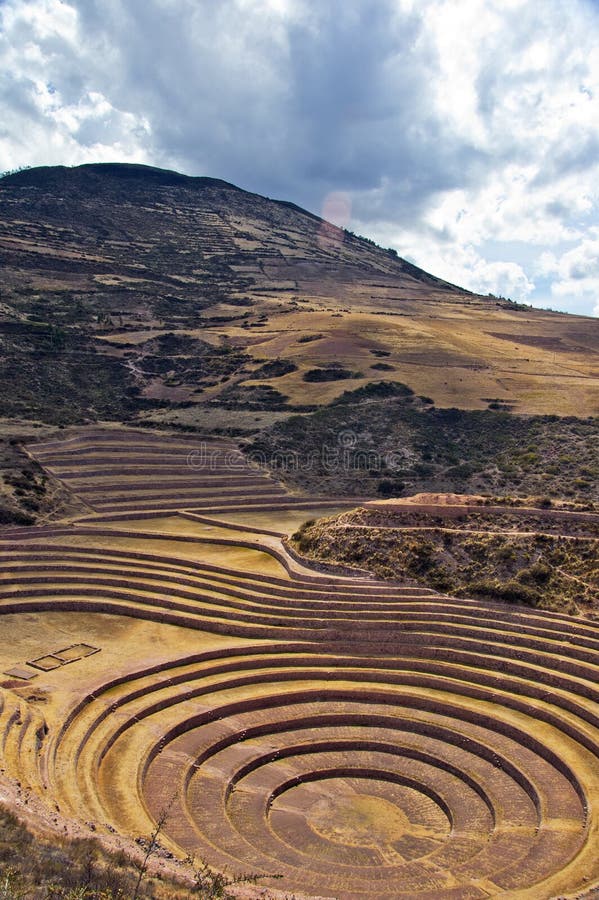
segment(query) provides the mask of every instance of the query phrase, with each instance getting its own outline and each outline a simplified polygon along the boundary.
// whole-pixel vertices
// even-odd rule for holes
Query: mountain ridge
[[[46,166],[26,168],[5,174],[0,180],[0,186],[33,187],[43,190],[61,184],[72,189],[76,187],[92,189],[106,183],[106,179],[115,179],[120,182],[129,181],[139,186],[183,187],[198,191],[216,190],[231,191],[249,200],[272,203],[312,220],[322,227],[333,229],[346,240],[366,246],[387,255],[413,277],[444,286],[464,294],[472,293],[431,274],[412,263],[398,256],[395,252],[378,246],[374,241],[334,225],[315,213],[291,201],[267,197],[245,189],[225,180],[207,176],[191,176],[176,171],[143,164],[109,162],[105,163],[88,163],[75,166]]]

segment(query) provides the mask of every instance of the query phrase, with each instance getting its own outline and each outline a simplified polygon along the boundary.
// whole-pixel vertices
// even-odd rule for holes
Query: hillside
[[[576,506],[554,505],[546,500],[541,508],[534,497],[518,506],[505,500],[455,495],[420,494],[403,500],[378,501],[328,519],[305,524],[294,536],[295,547],[312,559],[356,565],[385,578],[412,578],[414,582],[461,597],[504,601],[572,613],[586,612],[599,617],[599,515]]]
[[[311,413],[297,414],[266,429],[246,442],[246,450],[252,460],[267,466],[289,484],[301,490],[365,497],[398,497],[423,492],[455,492],[473,494],[577,498],[584,503],[599,501],[599,419],[547,416],[519,416],[500,410],[437,409],[425,398],[417,396],[404,386],[380,382],[354,391],[348,391],[331,404]]]
[[[54,424],[143,417],[190,426],[237,427],[250,431],[286,417],[290,410],[328,403],[347,390],[383,379],[404,384],[441,407],[458,406],[465,409],[505,408],[518,413],[571,414],[574,391],[578,416],[593,415],[599,408],[598,321],[529,309],[497,298],[479,297],[441,281],[396,256],[289,203],[266,199],[219,180],[189,177],[144,166],[101,164],[24,170],[0,179],[0,331],[3,357],[1,415],[37,417]]]

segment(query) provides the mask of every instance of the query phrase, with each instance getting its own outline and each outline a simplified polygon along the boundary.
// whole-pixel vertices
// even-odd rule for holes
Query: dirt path
[[[497,531],[454,528],[443,526],[409,526],[387,525],[365,525],[345,523],[339,523],[330,527],[338,530],[345,529],[349,530],[353,529],[370,530],[384,530],[406,532],[436,531],[481,536],[495,536],[504,535],[512,537],[531,537],[540,536],[558,539],[577,540],[594,540],[599,542],[599,538],[594,536],[532,531],[509,531],[505,530]]]

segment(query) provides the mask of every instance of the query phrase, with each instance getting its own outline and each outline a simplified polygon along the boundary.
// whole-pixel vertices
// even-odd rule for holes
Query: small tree
[[[174,796],[165,808],[160,813],[155,826],[148,843],[141,863],[135,865],[138,871],[138,878],[132,896],[131,900],[137,900],[142,883],[147,871],[150,860],[159,847],[158,838],[164,827],[168,819],[169,813],[174,800]]]

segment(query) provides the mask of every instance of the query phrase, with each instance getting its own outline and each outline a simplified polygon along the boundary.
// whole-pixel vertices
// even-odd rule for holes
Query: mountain
[[[389,286],[395,288],[398,277],[404,290],[418,296],[423,284],[437,292],[465,293],[369,242],[339,229],[291,203],[272,200],[246,192],[226,182],[210,178],[196,178],[146,166],[123,164],[90,164],[74,168],[46,167],[24,170],[1,179],[2,222],[6,232],[3,247],[5,265],[22,269],[24,252],[36,255],[26,269],[52,271],[60,289],[60,274],[68,270],[78,287],[87,275],[87,290],[96,290],[109,279],[142,294],[141,282],[147,291],[192,298],[200,308],[233,291],[254,288],[291,291],[293,287],[281,282],[300,282],[311,293],[320,294],[323,281],[332,278],[350,284],[369,274],[391,279]]]
[[[519,413],[573,413],[590,416],[599,410],[599,323],[595,320],[530,309],[500,298],[478,296],[440,280],[368,240],[344,231],[291,203],[268,199],[215,179],[191,177],[151,167],[116,163],[27,169],[0,178],[0,332],[2,355],[0,414],[67,423],[85,420],[147,418],[219,427],[224,423],[251,430],[301,409],[330,402],[343,393],[382,380],[403,383],[441,407],[509,409]]]

